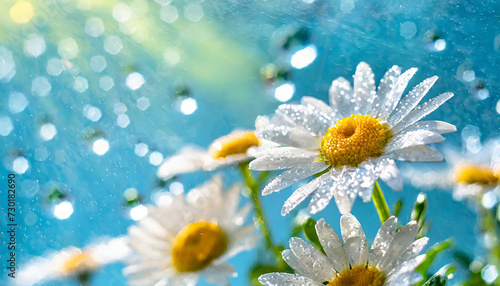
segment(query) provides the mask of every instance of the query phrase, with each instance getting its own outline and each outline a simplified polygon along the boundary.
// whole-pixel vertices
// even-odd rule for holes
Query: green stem
[[[372,200],[380,218],[382,224],[391,216],[389,208],[385,199],[382,191],[378,183],[379,182],[375,182],[373,191],[372,196]]]
[[[279,259],[281,258],[281,253],[279,249],[273,244],[272,237],[269,226],[267,224],[264,212],[260,201],[259,192],[259,186],[265,179],[267,172],[262,172],[257,182],[253,177],[247,163],[241,163],[239,166],[244,179],[247,186],[250,189],[255,212],[256,220],[257,224],[263,235],[265,240],[266,246],[268,249],[272,250],[276,257]]]

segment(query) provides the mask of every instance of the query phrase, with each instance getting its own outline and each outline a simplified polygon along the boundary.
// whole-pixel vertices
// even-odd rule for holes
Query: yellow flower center
[[[481,185],[495,184],[499,183],[499,174],[495,174],[493,170],[487,167],[483,166],[473,165],[468,164],[464,164],[456,167],[455,172],[455,179],[457,183],[474,184],[483,184]]]
[[[61,269],[61,273],[65,275],[70,275],[94,268],[97,264],[91,255],[85,252],[80,252],[82,253],[72,254],[64,263]]]
[[[210,154],[214,159],[225,158],[230,155],[245,154],[250,147],[259,146],[259,139],[255,136],[254,131],[237,131],[222,137],[214,141],[211,145],[209,149]]]
[[[321,153],[320,160],[323,160],[330,165],[334,167],[349,166],[356,167],[361,163],[369,158],[376,158],[381,156],[386,145],[389,141],[391,137],[389,126],[380,122],[379,119],[375,118],[370,115],[351,115],[340,120],[333,126],[328,129],[321,142]]]
[[[359,265],[349,269],[346,269],[332,279],[327,285],[330,286],[381,286],[384,284],[386,277],[375,267],[369,267],[366,265]]]
[[[192,223],[183,228],[175,237],[172,251],[174,267],[180,272],[192,272],[200,270],[206,267],[215,259],[225,252],[228,244],[228,240],[225,234],[217,224],[204,221],[197,221],[199,222]]]

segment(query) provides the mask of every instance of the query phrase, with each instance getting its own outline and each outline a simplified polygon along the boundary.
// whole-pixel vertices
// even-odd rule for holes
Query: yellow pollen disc
[[[220,138],[214,141],[209,148],[209,152],[212,158],[217,159],[221,158],[225,158],[230,155],[245,154],[250,147],[259,146],[259,139],[255,136],[254,131],[237,131],[225,136]]]
[[[381,156],[386,145],[389,141],[391,137],[389,126],[380,122],[377,118],[375,118],[370,115],[351,115],[340,120],[333,126],[328,129],[321,142],[321,153],[320,160],[323,160],[330,165],[334,167],[349,166],[356,167],[364,161],[370,158],[376,158]]]
[[[359,265],[349,269],[346,269],[332,279],[327,285],[330,286],[381,286],[384,284],[386,277],[375,267],[369,267],[366,265]]]
[[[199,222],[192,223],[183,228],[176,236],[174,240],[172,252],[173,258],[173,266],[180,272],[192,272],[200,270],[206,267],[215,259],[225,252],[228,244],[228,240],[225,234],[217,224],[204,221],[197,221]]]
[[[27,23],[31,20],[34,15],[33,7],[31,3],[26,1],[18,1],[17,3],[12,6],[9,12],[11,17],[14,22],[22,24]]]
[[[468,164],[464,164],[456,167],[455,172],[455,179],[457,183],[474,184],[483,184],[481,185],[495,184],[499,183],[499,174],[495,174],[492,169],[484,166],[472,165]]]
[[[97,263],[96,262],[91,255],[85,252],[80,252],[82,253],[73,254],[65,261],[61,269],[61,273],[66,275],[70,275],[94,268]]]

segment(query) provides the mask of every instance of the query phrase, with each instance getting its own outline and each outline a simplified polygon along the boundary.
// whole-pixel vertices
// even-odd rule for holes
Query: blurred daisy
[[[494,205],[500,198],[500,139],[491,139],[483,146],[479,152],[463,152],[450,148],[446,148],[445,153],[445,157],[448,164],[448,168],[439,171],[433,170],[426,170],[411,168],[407,168],[404,173],[404,178],[416,186],[421,188],[436,189],[453,189],[453,198],[457,200],[467,199],[476,202],[483,199],[483,205],[488,208]]]
[[[421,238],[415,241],[419,227],[417,223],[413,221],[402,227],[397,232],[397,218],[391,217],[382,225],[369,251],[367,240],[360,224],[356,218],[350,214],[341,216],[341,227],[342,241],[330,226],[321,218],[316,225],[316,230],[321,244],[326,255],[301,239],[296,237],[290,239],[290,249],[282,252],[283,259],[295,270],[297,274],[281,273],[275,273],[265,274],[259,277],[259,282],[266,286],[291,285],[314,285],[321,286],[326,285],[335,286],[368,285],[372,286],[395,285],[401,286],[414,284],[421,280],[421,275],[414,270],[425,259],[425,255],[418,255],[427,243],[429,238]]]
[[[124,272],[129,278],[129,285],[195,285],[202,275],[207,282],[218,284],[228,284],[228,278],[236,276],[234,268],[226,260],[238,253],[250,248],[255,244],[258,238],[254,233],[254,225],[244,226],[243,222],[250,209],[250,206],[238,209],[241,187],[237,185],[232,187],[227,193],[222,193],[222,180],[220,176],[216,176],[212,180],[197,188],[190,191],[187,195],[173,196],[169,201],[163,200],[164,204],[157,207],[151,207],[147,217],[139,221],[138,225],[129,228],[129,243],[134,252]]]
[[[157,176],[163,180],[167,180],[178,174],[192,172],[200,170],[211,171],[222,167],[234,165],[251,159],[247,155],[247,150],[252,147],[259,146],[259,141],[253,131],[235,131],[214,141],[207,151],[195,146],[187,146],[183,148],[175,155],[164,160],[157,172]]]
[[[130,250],[123,237],[120,238],[110,239],[90,245],[82,249],[74,247],[69,247],[57,252],[44,257],[35,258],[24,267],[19,272],[15,279],[16,285],[23,285],[23,286],[46,282],[57,279],[72,277],[77,277],[93,271],[105,265],[119,261],[125,258],[128,254]]]
[[[392,188],[398,190],[402,189],[402,179],[393,159],[409,161],[441,161],[444,157],[424,144],[441,142],[445,139],[440,134],[456,131],[455,126],[441,121],[418,121],[452,97],[453,93],[444,93],[421,105],[417,105],[437,80],[436,76],[427,79],[412,89],[405,97],[400,100],[402,94],[417,69],[413,68],[401,74],[401,67],[395,66],[387,71],[376,91],[374,76],[368,64],[363,62],[358,65],[354,77],[354,89],[345,78],[337,78],[330,87],[330,105],[311,97],[302,98],[301,104],[284,104],[279,106],[272,118],[260,117],[256,120],[257,137],[277,143],[279,147],[269,148],[262,148],[252,154],[257,158],[249,164],[252,170],[275,170],[288,169],[268,184],[263,191],[263,195],[272,194],[303,179],[318,174],[317,178],[295,191],[285,203],[282,209],[282,215],[287,214],[308,196],[313,195],[308,209],[313,214],[322,211],[333,197],[341,213],[349,213],[357,195],[361,196],[364,201],[370,201],[375,179],[380,178]]]

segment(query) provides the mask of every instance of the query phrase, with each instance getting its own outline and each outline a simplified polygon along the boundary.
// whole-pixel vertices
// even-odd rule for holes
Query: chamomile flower
[[[401,97],[409,81],[417,70],[413,68],[401,73],[401,67],[393,66],[382,79],[378,89],[375,88],[374,76],[368,64],[361,62],[357,67],[354,77],[354,87],[345,79],[341,77],[335,80],[330,87],[330,105],[311,97],[304,97],[300,104],[284,104],[279,106],[272,118],[259,117],[256,122],[256,134],[263,141],[278,143],[279,147],[261,148],[251,154],[257,158],[250,163],[250,168],[254,170],[279,170],[288,169],[269,183],[263,190],[263,196],[276,192],[310,176],[317,175],[312,181],[296,190],[285,203],[281,212],[284,216],[310,195],[313,195],[308,209],[312,213],[316,213],[324,209],[333,197],[341,213],[349,213],[358,194],[365,202],[370,200],[375,180],[380,178],[392,188],[398,190],[402,189],[402,180],[394,159],[408,161],[441,161],[444,157],[424,144],[441,142],[445,139],[441,134],[452,132],[456,130],[455,126],[441,121],[418,121],[452,97],[453,93],[444,93],[421,105],[417,105],[437,80],[435,76],[427,79],[412,89],[405,97]]]
[[[128,276],[130,285],[195,285],[201,276],[208,282],[218,284],[228,284],[228,277],[236,275],[234,268],[226,260],[240,252],[253,246],[258,238],[254,233],[254,225],[243,225],[244,220],[250,209],[249,206],[238,209],[241,189],[239,185],[233,186],[227,193],[222,192],[222,182],[221,177],[217,176],[210,181],[192,190],[186,195],[174,196],[169,200],[161,200],[165,203],[156,207],[150,207],[148,216],[139,221],[138,225],[129,228],[129,243],[133,251],[124,272]]]
[[[421,275],[414,270],[425,259],[425,255],[418,255],[429,241],[426,237],[415,240],[419,227],[417,223],[413,221],[397,230],[397,217],[391,217],[384,222],[377,234],[370,249],[361,225],[353,215],[347,214],[341,217],[341,231],[342,241],[332,228],[321,218],[316,225],[316,230],[325,254],[299,238],[290,238],[290,249],[282,252],[283,259],[295,270],[297,274],[281,273],[275,273],[265,274],[259,277],[259,282],[267,286],[293,285],[330,286],[399,286],[412,285],[421,280]]]
[[[491,139],[477,152],[464,152],[448,147],[444,153],[449,167],[442,170],[425,170],[408,167],[403,178],[420,188],[439,189],[446,189],[453,190],[452,195],[455,200],[469,200],[473,202],[480,200],[484,200],[483,205],[487,206],[496,203],[500,198],[500,138]],[[485,198],[483,194],[489,194]]]
[[[222,137],[214,141],[210,146],[208,151],[195,146],[187,146],[183,148],[175,155],[164,160],[157,172],[157,176],[163,180],[167,180],[178,174],[193,172],[200,170],[211,171],[222,167],[234,165],[251,159],[247,154],[248,149],[259,145],[259,141],[253,131],[235,131],[227,135]]]
[[[51,254],[46,257],[38,257],[29,262],[25,267],[21,269],[15,279],[16,285],[32,285],[58,279],[74,277],[97,270],[105,265],[119,261],[123,259],[129,254],[130,250],[123,237],[108,239],[101,242],[92,244],[82,249],[71,247],[66,248]]]

